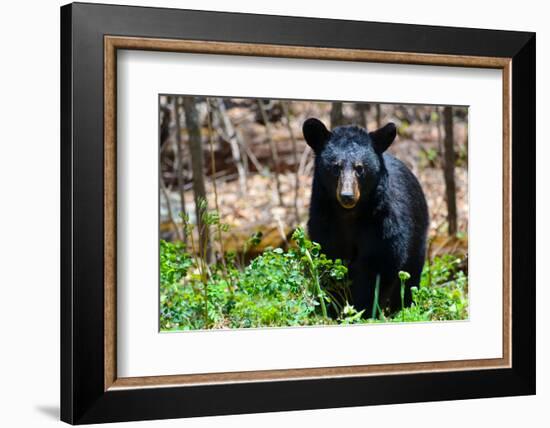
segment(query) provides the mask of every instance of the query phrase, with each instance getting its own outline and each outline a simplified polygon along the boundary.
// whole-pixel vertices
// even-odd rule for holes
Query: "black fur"
[[[369,133],[364,129],[354,126],[337,127],[330,133],[318,119],[308,119],[304,124],[304,137],[315,153],[315,165],[308,227],[310,238],[321,245],[323,252],[330,258],[340,258],[348,263],[353,303],[357,310],[368,309],[366,316],[370,314],[373,302],[376,278],[380,274],[380,306],[393,312],[401,308],[399,271],[407,271],[410,275],[405,294],[405,305],[411,305],[410,286],[418,286],[425,258],[426,238],[429,219],[427,205],[421,186],[410,170],[398,159],[384,152],[396,136],[395,125],[389,124],[379,130]],[[352,167],[361,193],[354,208],[344,208],[337,199],[337,190],[339,177],[347,167],[348,176]]]

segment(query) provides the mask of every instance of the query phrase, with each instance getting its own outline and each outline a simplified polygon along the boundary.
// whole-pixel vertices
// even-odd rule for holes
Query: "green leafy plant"
[[[342,325],[362,323],[364,321],[362,317],[365,311],[364,310],[358,311],[351,305],[346,304],[343,309],[338,320]]]
[[[400,281],[400,293],[402,314],[402,319],[404,322],[404,303],[405,291],[406,281],[410,279],[410,275],[409,273],[404,271],[400,271],[398,274]]]
[[[431,263],[427,263],[422,273],[420,286],[411,288],[413,304],[409,307],[402,309],[401,313],[396,315],[394,319],[405,322],[412,321],[430,321],[459,320],[468,318],[467,277],[460,268],[461,259],[451,255],[446,255],[435,258]]]
[[[378,303],[380,277],[377,278],[376,291],[372,307],[359,311],[354,308],[350,295],[347,268],[341,261],[327,258],[319,244],[309,240],[302,228],[297,228],[292,235],[292,245],[287,250],[269,247],[247,264],[233,253],[219,253],[215,261],[207,263],[205,250],[198,251],[193,235],[198,225],[191,225],[188,218],[182,216],[190,247],[180,243],[160,242],[160,330],[190,330],[210,328],[246,328],[332,324],[353,324],[397,321],[401,322],[463,319],[467,317],[467,278],[461,269],[461,260],[452,256],[444,256],[427,263],[422,274],[420,286],[412,289],[412,306],[404,307],[405,286],[411,275],[400,271],[401,293],[401,311],[396,314],[385,314]],[[207,210],[204,203],[202,208],[202,232],[211,228],[218,233],[218,240],[227,228],[216,213]],[[261,242],[261,234],[255,233],[244,244],[243,253]],[[196,230],[200,240],[201,230]]]
[[[434,167],[438,164],[439,160],[439,153],[437,149],[433,148],[421,148],[419,155],[420,156],[419,163],[422,168]]]

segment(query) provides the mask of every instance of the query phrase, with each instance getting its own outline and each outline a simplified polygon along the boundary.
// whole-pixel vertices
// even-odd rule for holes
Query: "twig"
[[[303,152],[299,163],[298,170],[298,174],[299,176],[303,176],[305,172],[305,169],[307,161],[311,153],[311,148],[307,145],[305,149]]]
[[[254,165],[258,172],[259,173],[263,175],[264,173],[264,169],[263,167],[257,158],[254,154],[250,149],[249,147],[245,147],[245,151],[246,151],[248,157]]]
[[[180,228],[178,227],[173,215],[172,206],[169,194],[163,179],[162,177],[159,177],[160,184],[162,193],[165,199],[167,207],[169,219],[172,224],[174,229],[175,229],[178,240],[183,241],[183,239]]]

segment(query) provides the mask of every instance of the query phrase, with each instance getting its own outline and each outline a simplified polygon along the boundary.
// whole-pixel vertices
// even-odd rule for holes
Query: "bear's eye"
[[[334,174],[338,175],[340,172],[341,167],[341,163],[339,162],[332,162],[331,165],[331,169]]]
[[[356,164],[354,167],[355,170],[358,175],[360,175],[364,173],[364,169],[363,165],[359,164]]]

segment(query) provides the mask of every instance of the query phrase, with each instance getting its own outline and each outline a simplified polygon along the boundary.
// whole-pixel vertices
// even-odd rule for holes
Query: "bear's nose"
[[[355,197],[353,193],[351,192],[342,192],[340,195],[340,199],[343,204],[346,205],[350,205],[354,203],[355,201]]]

